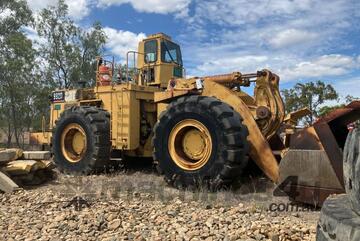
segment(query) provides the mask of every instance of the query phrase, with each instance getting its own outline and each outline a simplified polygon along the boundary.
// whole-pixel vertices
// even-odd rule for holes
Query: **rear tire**
[[[350,207],[350,203],[348,195],[344,194],[327,198],[323,205],[321,210],[320,219],[317,228],[316,241],[356,241],[360,240],[360,218]]]
[[[53,130],[52,149],[54,156],[54,161],[60,171],[69,174],[81,174],[85,175],[106,169],[110,161],[110,152],[111,148],[110,135],[110,114],[104,110],[95,107],[83,106],[74,106],[64,111],[56,122]],[[75,153],[70,145],[72,141],[70,138],[76,134],[70,135],[77,130],[68,129],[72,127],[79,129],[82,133],[85,144],[79,153]],[[64,137],[64,132],[71,133]]]
[[[154,128],[153,144],[154,148],[153,158],[157,164],[158,171],[164,175],[167,182],[172,185],[178,188],[193,188],[206,187],[211,190],[217,190],[234,181],[240,177],[248,159],[247,155],[249,148],[247,140],[248,130],[242,123],[242,119],[239,114],[232,109],[228,104],[224,103],[219,100],[212,97],[197,96],[192,96],[181,97],[169,104],[166,111],[161,114],[157,123]],[[197,139],[188,137],[190,141],[188,145],[190,149],[194,149],[194,155],[197,153],[206,153],[201,156],[192,160],[186,152],[184,144],[186,137],[192,135],[197,132],[201,134],[198,136],[204,136],[203,141],[192,141]],[[186,126],[181,130],[172,134],[182,125]],[[171,149],[172,144],[182,147]],[[183,159],[190,160],[184,163]],[[177,139],[179,135],[181,139]]]
[[[359,214],[360,214],[360,157],[359,153],[360,145],[360,129],[356,128],[349,132],[345,145],[344,150],[344,155],[343,157],[344,161],[343,165],[344,171],[344,182],[345,188],[350,200],[353,210]]]

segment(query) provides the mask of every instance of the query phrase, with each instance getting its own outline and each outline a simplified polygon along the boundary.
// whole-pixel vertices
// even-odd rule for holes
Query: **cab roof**
[[[148,37],[144,39],[144,41],[148,40],[161,38],[171,41],[171,37],[163,33],[154,33],[156,34],[152,34],[148,36]]]

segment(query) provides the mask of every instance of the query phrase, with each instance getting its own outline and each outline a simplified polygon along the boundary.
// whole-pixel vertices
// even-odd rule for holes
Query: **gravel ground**
[[[251,180],[234,191],[226,191],[215,194],[207,193],[204,189],[196,193],[177,190],[169,187],[164,183],[162,178],[150,172],[137,172],[81,177],[71,177],[60,174],[53,180],[44,185],[25,189],[12,194],[0,194],[0,240],[133,240],[265,240],[277,241],[286,240],[315,240],[316,225],[319,215],[319,211],[310,211],[308,207],[300,206],[298,210],[284,197],[273,197],[271,193],[274,187],[266,178],[259,178]]]

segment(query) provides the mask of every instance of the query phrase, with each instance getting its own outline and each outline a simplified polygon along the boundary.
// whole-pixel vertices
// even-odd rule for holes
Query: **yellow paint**
[[[208,129],[200,122],[196,120],[192,119],[185,119],[178,123],[171,131],[169,136],[168,145],[169,154],[176,165],[185,170],[192,171],[198,170],[205,165],[208,161],[210,157],[212,150],[212,141],[210,133]]]
[[[61,150],[63,155],[66,159],[68,161],[74,163],[78,162],[84,157],[87,147],[87,140],[86,135],[84,130],[79,124],[75,123],[70,123],[72,124],[67,125],[63,131],[61,135],[61,142],[60,140]]]
[[[199,160],[204,154],[205,149],[206,151],[206,136],[204,136],[202,132],[201,132],[197,129],[193,129],[184,134],[183,140],[182,142],[183,150],[188,157],[195,160]]]
[[[263,134],[267,139],[271,138],[279,128],[285,116],[284,104],[280,95],[279,88],[279,77],[267,70],[264,70],[265,75],[257,78],[254,93],[254,97],[255,103],[257,107],[268,107],[270,114],[269,118],[258,120],[258,124]],[[254,117],[257,119],[257,116]]]
[[[166,106],[176,98],[186,95],[200,95],[214,97],[232,106],[244,119],[244,123],[249,130],[248,139],[251,147],[250,154],[252,158],[264,172],[268,176],[275,182],[278,178],[278,166],[267,141],[278,129],[284,118],[284,107],[279,91],[279,77],[264,69],[263,75],[259,76],[253,74],[247,75],[237,72],[231,74],[205,77],[201,78],[181,79],[173,78],[174,67],[181,67],[174,63],[165,63],[161,61],[161,42],[165,40],[171,41],[171,38],[163,34],[156,34],[150,36],[139,43],[137,63],[138,75],[132,82],[102,86],[97,85],[94,89],[81,90],[78,100],[51,104],[50,129],[54,127],[55,122],[63,111],[73,105],[88,105],[100,107],[110,113],[110,127],[112,148],[124,151],[126,155],[141,156],[151,156],[152,149],[151,142],[151,134],[142,139],[148,125],[153,128],[161,112],[166,111]],[[211,152],[211,138],[206,127],[194,120],[178,124],[172,132],[168,147],[172,156],[180,167],[190,170],[196,170],[205,165]],[[144,47],[145,41],[155,40],[158,46],[156,50],[157,58],[153,63],[144,63]],[[232,83],[244,87],[250,86],[249,75],[256,76],[254,96],[249,95],[242,91],[232,89]],[[77,134],[72,137],[71,147],[76,155],[84,148],[81,141],[81,134]],[[262,110],[269,110],[270,115],[259,119],[256,113],[260,106]],[[144,73],[154,70],[154,78],[152,82],[145,82]],[[198,88],[198,80],[203,80],[203,88]],[[175,86],[169,86],[169,80],[177,82]],[[54,105],[61,105],[60,111],[55,109]],[[176,141],[180,134],[181,143]]]
[[[157,117],[159,117],[162,112],[166,111],[166,109],[168,105],[169,104],[165,103],[159,102],[161,103],[157,103]]]
[[[36,145],[40,145],[45,144],[49,145],[51,140],[52,134],[52,132],[31,132],[30,135],[30,143]]]
[[[161,57],[161,49],[160,47],[163,40],[171,41],[171,38],[164,34],[160,33],[158,34],[151,35],[139,43],[138,48],[137,68],[139,69],[139,77],[138,75],[139,84],[143,85],[147,85],[158,86],[161,88],[166,88],[169,80],[173,78],[173,71],[174,67],[178,67],[183,68],[175,63],[168,63],[162,62]],[[145,42],[149,41],[154,40],[157,42],[157,58],[155,62],[147,63],[143,60],[145,60],[144,52],[145,52],[144,48]],[[149,69],[154,69],[155,78],[153,82],[144,83],[144,81],[141,76],[145,72],[151,70]]]
[[[75,152],[75,153],[79,155],[85,148],[85,145],[86,141],[85,137],[83,133],[78,131],[74,134],[72,142],[72,147]]]
[[[252,114],[246,104],[242,100],[229,89],[222,85],[212,81],[204,81],[204,89],[202,93],[203,96],[213,96],[219,99],[233,107],[235,111],[239,113],[243,119],[244,125],[248,128],[249,132],[248,140],[250,144],[250,156],[268,177],[275,182],[278,180],[279,174],[279,169],[278,164],[266,139],[261,132]]]

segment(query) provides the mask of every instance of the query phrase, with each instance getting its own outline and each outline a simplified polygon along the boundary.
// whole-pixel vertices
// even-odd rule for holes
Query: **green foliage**
[[[1,19],[0,20],[0,36],[6,36],[10,34],[19,30],[22,26],[27,25],[32,21],[32,14],[26,3],[26,1],[22,0],[1,0],[0,3],[0,14],[5,16],[7,16]],[[1,37],[0,40],[1,42]]]
[[[25,129],[29,129],[33,119],[33,115],[31,115],[31,104],[34,99],[34,95],[39,87],[35,73],[36,65],[35,57],[36,53],[32,46],[32,42],[20,31],[22,26],[32,22],[31,13],[24,1],[2,1],[0,4],[0,12],[4,12],[11,13],[2,19],[0,25],[2,30],[0,34],[1,43],[0,48],[0,127],[6,132],[8,139],[8,145],[12,137],[15,137],[17,144],[20,145],[22,133]]]
[[[352,102],[353,101],[359,101],[360,99],[359,97],[355,97],[350,95],[347,95],[345,98],[345,100],[347,104]]]
[[[104,50],[104,45],[106,41],[106,36],[104,32],[100,23],[97,22],[93,24],[91,31],[86,31],[82,30],[80,36],[81,48],[81,58],[79,62],[80,66],[78,69],[78,74],[77,79],[84,81],[88,81],[89,85],[94,85],[96,81],[95,77],[96,63],[95,57],[103,54]]]
[[[325,101],[338,99],[338,94],[331,84],[326,84],[321,81],[314,82],[302,83],[297,83],[293,88],[289,89],[282,90],[282,94],[284,98],[286,111],[288,113],[306,107],[314,114],[304,118],[304,122],[307,124],[312,124],[316,118],[320,116],[320,107]]]
[[[21,146],[22,136],[24,132],[32,129],[39,130],[41,126],[42,115],[49,116],[49,105],[48,96],[56,87],[63,88],[75,87],[80,82],[85,81],[91,86],[95,81],[95,57],[102,54],[106,38],[100,23],[96,23],[89,29],[83,29],[77,26],[67,15],[68,9],[63,0],[59,1],[57,6],[43,9],[35,21],[30,10],[27,5],[25,0],[1,0],[0,5],[0,58],[0,127],[7,136],[9,146],[11,140],[16,140],[17,145]],[[25,26],[35,27],[43,41],[40,41],[40,49],[35,49],[31,40],[30,41],[22,31]]]
[[[82,29],[74,24],[74,23],[68,16],[68,9],[63,0],[59,0],[57,6],[47,8],[42,10],[36,24],[39,36],[44,38],[46,41],[42,46],[41,50],[42,56],[48,63],[47,68],[48,73],[56,80],[58,87],[63,88],[76,87],[81,82],[86,82],[90,85],[95,84],[95,57],[102,54],[106,38],[104,32],[100,23],[95,23],[92,28],[88,30]]]

